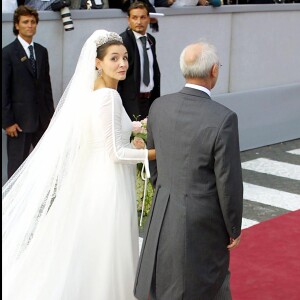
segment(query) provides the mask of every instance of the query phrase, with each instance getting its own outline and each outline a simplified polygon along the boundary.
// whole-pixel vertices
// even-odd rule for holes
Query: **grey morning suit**
[[[156,299],[161,300],[210,300],[214,299],[223,283],[229,269],[229,253],[227,249],[229,237],[237,238],[241,232],[243,190],[240,157],[237,116],[234,112],[214,101],[205,92],[185,87],[178,93],[164,96],[155,100],[150,110],[148,121],[148,149],[156,148],[156,162],[151,163],[151,174],[156,190],[145,230],[145,236],[138,267],[134,291],[136,296],[140,300]],[[149,298],[150,287],[154,291]]]

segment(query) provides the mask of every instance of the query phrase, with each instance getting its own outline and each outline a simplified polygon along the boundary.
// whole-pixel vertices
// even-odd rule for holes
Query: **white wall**
[[[165,16],[159,18],[159,32],[153,33],[157,42],[157,54],[162,76],[161,87],[162,94],[170,93],[181,89],[184,83],[179,67],[179,55],[185,46],[201,38],[205,38],[217,46],[222,66],[218,82],[213,92],[214,99],[226,105],[237,112],[239,118],[241,150],[249,149],[300,137],[300,32],[300,4],[284,4],[264,5],[232,5],[217,7],[157,8],[157,12],[164,12]],[[96,29],[104,29],[121,33],[127,28],[127,15],[118,9],[104,9],[100,10],[71,10],[75,31],[64,32],[59,12],[40,11],[40,22],[35,40],[49,49],[50,70],[55,101],[57,103],[63,91],[73,74],[82,45],[89,35]],[[12,31],[12,14],[2,14],[2,47],[11,42],[14,38]],[[6,167],[5,133],[2,137],[3,161],[2,174],[5,181]]]

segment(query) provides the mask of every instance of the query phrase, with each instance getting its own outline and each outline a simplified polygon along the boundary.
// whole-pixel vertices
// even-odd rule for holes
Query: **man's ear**
[[[218,65],[216,64],[215,63],[212,67],[211,71],[211,75],[213,78],[217,78],[218,77],[219,69]]]

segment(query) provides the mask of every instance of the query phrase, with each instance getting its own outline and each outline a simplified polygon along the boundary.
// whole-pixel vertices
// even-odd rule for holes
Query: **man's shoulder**
[[[120,35],[124,41],[125,38],[125,40],[131,38],[133,35],[132,30],[128,29],[125,30],[125,31],[120,34]]]
[[[226,115],[230,113],[235,113],[232,110],[223,104],[216,101],[217,100],[212,99],[211,101],[211,105],[215,107],[219,112],[221,112]]]
[[[184,95],[189,95],[193,97],[200,97],[207,100],[206,101],[201,103],[206,106],[207,106],[207,108],[211,110],[212,109],[218,111],[219,113],[223,112],[225,114],[229,114],[227,113],[232,112],[229,108],[219,102],[218,102],[212,98],[204,91],[197,89],[188,87],[184,87],[180,92],[179,90],[179,94]]]
[[[155,37],[149,33],[147,31],[147,34],[148,38],[149,38],[154,41],[155,41]]]
[[[176,98],[180,98],[183,96],[179,93],[181,92],[176,92],[174,93],[166,94],[159,97],[155,99],[151,106],[151,107],[154,106],[159,106],[163,104],[169,105],[168,104],[168,100],[172,100]]]
[[[6,51],[15,47],[18,41],[16,38],[15,40],[10,43],[2,48],[2,51]]]
[[[40,49],[46,51],[47,51],[47,48],[42,45],[38,43],[34,42],[34,45],[35,49]]]
[[[235,114],[235,112],[231,110],[231,109],[220,103],[212,99],[208,96],[207,98],[206,96],[206,101],[201,101],[202,105],[201,104],[201,109],[205,109],[209,115],[210,114],[215,115],[221,117],[219,118],[223,118],[226,116],[230,115]],[[179,91],[161,96],[156,99],[155,100],[151,106],[157,107],[157,109],[160,109],[161,105],[174,105],[176,99],[180,100],[186,98],[186,94],[182,93],[182,90]]]
[[[119,34],[122,38],[125,38],[126,36],[126,31],[123,31],[123,32]]]
[[[21,43],[17,40],[19,39],[16,39],[10,43],[2,48],[2,51],[11,51],[11,49],[21,46],[19,47],[22,47]],[[34,45],[35,49],[40,49],[45,50],[47,51],[46,47],[45,47],[42,45],[38,43],[34,42]]]

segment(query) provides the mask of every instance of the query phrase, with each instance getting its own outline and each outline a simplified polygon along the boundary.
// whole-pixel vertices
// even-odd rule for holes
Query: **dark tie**
[[[30,54],[30,61],[34,74],[36,74],[36,62],[34,58],[33,51],[33,46],[31,45],[27,48],[29,48]]]
[[[143,73],[143,81],[146,86],[148,86],[150,81],[149,65],[149,61],[147,52],[146,43],[146,38],[147,37],[144,36],[140,37],[142,43],[143,49],[144,62]]]

